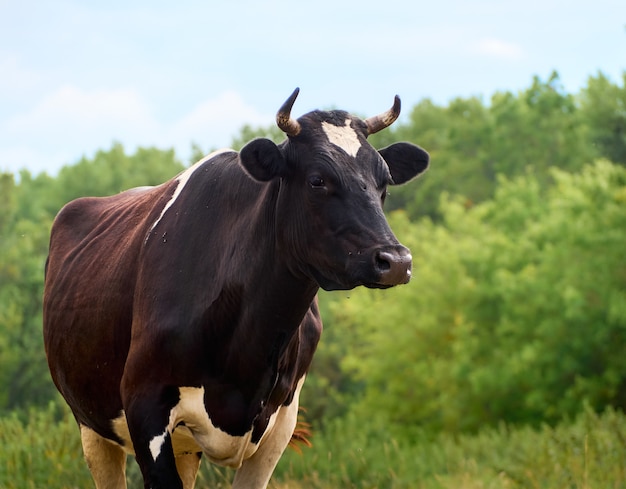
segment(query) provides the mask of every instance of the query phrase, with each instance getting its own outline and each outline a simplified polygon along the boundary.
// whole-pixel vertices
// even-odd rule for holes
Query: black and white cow
[[[288,136],[279,146],[266,139],[254,139],[238,153],[230,150],[213,153],[163,185],[131,190],[106,198],[80,198],[63,207],[52,227],[44,296],[44,339],[52,377],[79,424],[84,453],[98,489],[125,488],[126,454],[135,454],[147,488],[192,488],[202,454],[213,463],[237,468],[233,488],[265,488],[296,424],[299,394],[322,330],[316,296],[318,289],[350,289],[360,285],[381,289],[410,281],[412,256],[390,230],[382,209],[388,185],[401,184],[427,169],[428,153],[413,144],[397,143],[377,151],[367,141],[367,136],[390,125],[399,116],[400,99],[384,114],[363,121],[343,111],[314,111],[294,120],[289,114],[299,90],[294,92],[277,114],[278,125]]]

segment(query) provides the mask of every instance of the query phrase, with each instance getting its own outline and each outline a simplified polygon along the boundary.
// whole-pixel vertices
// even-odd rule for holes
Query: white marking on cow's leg
[[[361,143],[355,130],[350,125],[350,119],[346,119],[344,126],[337,126],[333,124],[325,122],[322,122],[322,127],[329,141],[343,150],[349,155],[356,158],[358,151],[361,147]]]
[[[154,461],[156,461],[161,452],[162,447],[168,434],[168,429],[166,428],[164,432],[160,435],[153,437],[149,444],[149,448]]]
[[[193,489],[200,464],[200,456],[196,453],[185,453],[180,455],[176,456],[175,460],[178,473],[183,483],[183,489]]]
[[[126,480],[125,476],[126,460],[126,454],[122,448],[113,442],[104,438],[91,429],[81,423],[80,427],[81,439],[84,455],[97,489],[126,489]]]
[[[292,403],[288,406],[282,406],[277,412],[275,423],[271,430],[265,433],[260,442],[258,450],[248,459],[244,460],[242,465],[237,471],[231,489],[265,489],[279,460],[288,444],[293,434],[296,425],[299,402],[299,396],[305,377],[303,376],[299,382]]]
[[[208,155],[187,169],[178,176],[176,180],[177,182],[177,186],[169,201],[164,206],[159,216],[149,230],[147,240],[152,230],[156,227],[167,211],[174,203],[180,195],[193,173],[203,164],[207,161],[220,154],[226,152],[231,152],[231,149],[220,149]]]

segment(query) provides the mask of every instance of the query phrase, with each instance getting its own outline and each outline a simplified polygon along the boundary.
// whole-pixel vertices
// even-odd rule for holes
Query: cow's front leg
[[[304,376],[299,382],[291,404],[280,407],[276,415],[276,420],[272,429],[261,441],[258,450],[248,459],[244,460],[243,464],[237,471],[233,482],[232,489],[266,489],[273,472],[280,458],[290,441],[297,423],[300,390],[304,381]]]
[[[173,406],[172,401],[168,402],[163,396],[133,400],[126,408],[126,414],[129,430],[135,451],[136,459],[143,475],[145,489],[183,489],[183,484],[177,470],[172,443],[172,433],[173,427],[170,426],[170,411]]]

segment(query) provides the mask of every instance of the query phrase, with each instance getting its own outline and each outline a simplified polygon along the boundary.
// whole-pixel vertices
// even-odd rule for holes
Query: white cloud
[[[72,86],[64,86],[44,98],[39,104],[29,111],[15,116],[7,121],[5,130],[17,136],[24,136],[27,132],[33,137],[51,141],[58,141],[61,145],[68,141],[80,141],[83,137],[88,142],[99,139],[101,134],[105,134],[110,138],[122,137],[126,134],[141,135],[154,128],[154,121],[147,106],[138,94],[131,90],[101,90],[85,91]]]
[[[40,103],[28,111],[13,116],[0,123],[0,170],[16,171],[25,166],[35,173],[44,170],[54,175],[62,165],[75,163],[82,155],[92,156],[98,149],[108,149],[114,140],[122,143],[128,152],[132,152],[139,146],[174,147],[180,159],[188,160],[192,141],[206,149],[228,145],[244,124],[263,125],[271,123],[272,116],[263,114],[245,102],[239,94],[233,91],[226,91],[213,98],[206,100],[178,119],[167,123],[160,122],[155,116],[155,112],[139,93],[130,89],[106,90],[85,90],[72,86],[63,86],[42,99]]]
[[[228,145],[244,124],[249,124],[254,126],[271,124],[273,115],[260,113],[255,107],[246,103],[241,95],[234,91],[229,90],[221,93],[214,98],[208,99],[198,105],[190,112],[169,126],[165,132],[165,140],[169,140],[176,148],[178,153],[189,149],[191,141],[197,143],[204,147],[219,147]]]
[[[4,144],[0,148],[0,172],[7,171],[17,175],[19,170],[26,169],[33,175],[46,171],[50,174],[54,174],[61,167],[63,163],[68,162],[71,155],[68,153],[59,152],[51,153],[43,148],[36,148],[32,146],[22,145],[14,145],[8,146]],[[51,162],[62,162],[53,169],[50,165]]]
[[[524,57],[525,53],[522,47],[516,44],[499,39],[493,38],[484,38],[471,46],[471,51],[475,54],[496,58],[512,60],[517,60]]]

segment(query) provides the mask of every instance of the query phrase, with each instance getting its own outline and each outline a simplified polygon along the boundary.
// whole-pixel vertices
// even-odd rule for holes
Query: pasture
[[[600,416],[587,409],[574,419],[554,426],[512,428],[505,424],[495,428],[486,428],[474,434],[454,435],[450,434],[424,435],[411,442],[401,442],[389,436],[382,424],[365,425],[362,420],[352,416],[330,422],[321,430],[315,430],[312,448],[303,448],[302,454],[289,449],[280,462],[269,487],[275,489],[329,489],[338,487],[360,489],[512,489],[522,488],[579,489],[626,488],[626,415],[609,409]],[[82,457],[79,434],[69,410],[51,404],[47,409],[33,410],[21,419],[15,414],[0,419],[0,486],[4,489],[69,489],[93,487],[90,475]],[[196,487],[200,489],[229,488],[232,472],[203,462]],[[136,464],[129,458],[129,488],[140,487],[140,479]]]

